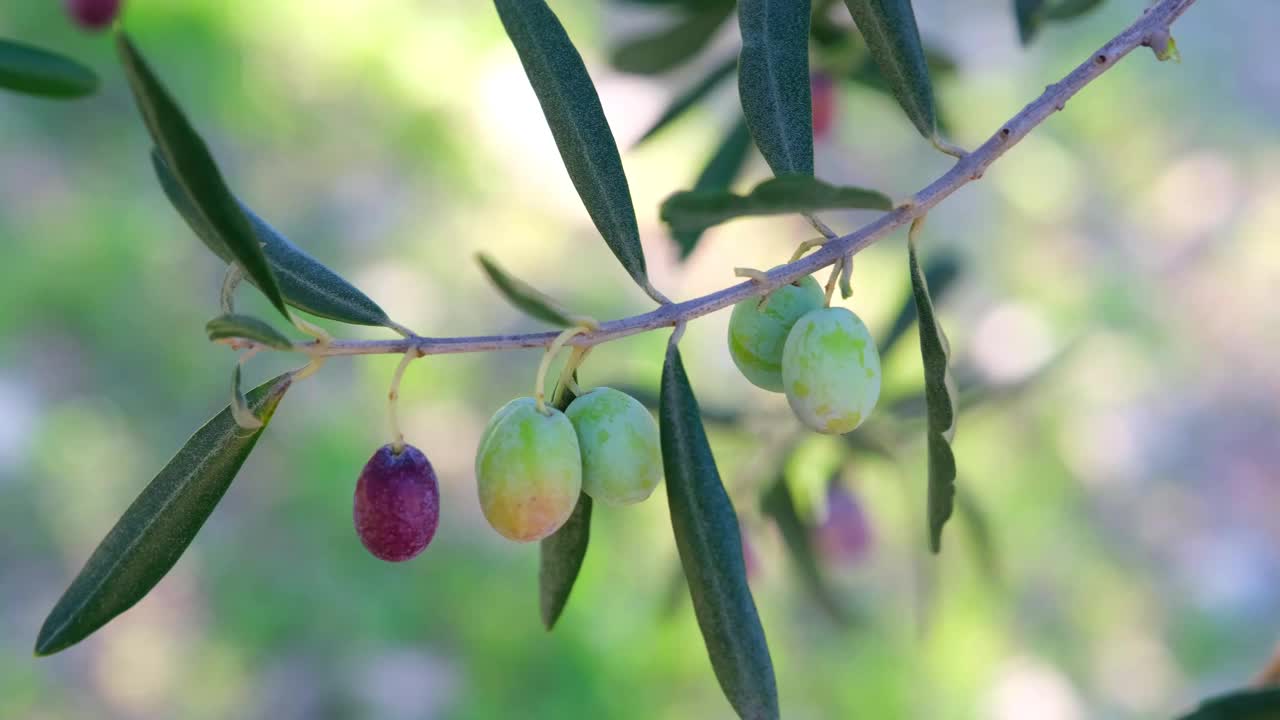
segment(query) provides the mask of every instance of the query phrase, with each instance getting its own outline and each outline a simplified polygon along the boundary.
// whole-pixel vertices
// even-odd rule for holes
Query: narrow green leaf
[[[255,317],[236,314],[225,314],[210,320],[206,325],[206,331],[211,341],[238,339],[248,340],[270,348],[285,350],[292,348],[292,341],[286,336],[269,324]]]
[[[800,517],[790,488],[785,477],[780,475],[766,490],[761,498],[761,512],[772,519],[782,535],[789,556],[804,584],[820,608],[838,625],[846,625],[850,622],[848,613],[829,584],[816,557],[812,540],[813,526]]]
[[[1043,20],[1043,12],[1047,0],[1013,0],[1013,7],[1019,33],[1019,37],[1023,45],[1028,45],[1038,32]]]
[[[810,176],[789,175],[769,179],[756,186],[745,196],[722,190],[677,192],[662,203],[661,218],[676,231],[700,231],[738,217],[812,212],[840,209],[861,209],[890,210],[893,202],[881,193],[861,188],[833,186]]]
[[[913,9],[910,0],[844,0],[874,59],[899,103],[919,132],[926,138],[932,137],[936,131],[937,121],[931,80]]]
[[[913,292],[919,320],[918,326],[925,379],[927,411],[927,436],[929,475],[927,509],[930,545],[934,553],[940,552],[942,529],[954,510],[956,463],[950,443],[954,435],[956,415],[955,389],[949,371],[949,344],[936,318],[926,279],[919,265],[914,241],[909,243],[909,261]]]
[[[1280,687],[1250,688],[1236,691],[1205,700],[1195,711],[1182,717],[1181,720],[1277,720],[1280,716]]]
[[[684,114],[688,110],[707,96],[733,73],[737,67],[738,58],[732,57],[713,69],[707,76],[674,99],[649,129],[634,143],[633,149],[651,138]]]
[[[693,188],[695,192],[728,191],[741,173],[751,150],[752,142],[745,120],[740,118],[714,151],[696,181]],[[680,249],[680,260],[687,259],[696,248],[704,231],[700,230],[673,230],[671,235]]]
[[[543,623],[548,631],[552,630],[564,610],[583,563],[588,548],[593,501],[587,494],[581,493],[575,509],[564,525],[554,533],[540,542],[539,589],[540,610]],[[566,386],[552,395],[558,398],[554,407],[563,412],[577,397]]]
[[[923,270],[926,284],[935,303],[940,302],[951,288],[954,282],[959,276],[961,267],[959,256],[948,253],[939,255],[926,263]],[[917,311],[913,291],[904,298],[899,311],[888,331],[883,335],[879,350],[881,357],[886,357],[917,319]]]
[[[611,250],[634,280],[644,288],[649,286],[634,208],[618,150],[593,83],[579,54],[556,16],[543,0],[494,0],[503,25],[520,58],[527,76],[538,98],[570,177],[592,220]]]
[[[556,326],[567,327],[574,324],[571,314],[552,298],[534,288],[520,279],[509,274],[492,259],[483,253],[477,253],[477,260],[491,281],[504,297],[513,305],[530,316]]]
[[[28,95],[60,99],[73,99],[93,94],[99,86],[99,79],[91,69],[73,60],[58,54],[28,45],[5,39],[0,39],[0,88]]]
[[[289,305],[314,315],[352,324],[390,327],[394,324],[380,306],[353,285],[294,244],[241,202],[240,207],[249,220],[279,284],[280,289]],[[168,199],[193,231],[210,250],[225,262],[236,262],[236,258],[169,169],[157,150],[153,149],[151,156],[155,173]],[[257,284],[256,278],[249,277],[250,282]]]
[[[41,627],[35,648],[36,655],[50,655],[76,644],[142,599],[173,567],[220,500],[264,430],[243,430],[234,420],[230,406],[200,427],[132,504],[94,552]],[[280,375],[249,392],[248,405],[265,426],[291,383],[291,374]]]
[[[572,514],[561,528],[540,543],[540,562],[539,573],[541,618],[547,630],[551,630],[563,612],[584,560],[588,546],[593,500],[583,492]]]
[[[739,67],[739,89],[745,117],[755,143],[776,175],[796,174],[812,176],[814,172],[812,114],[808,47],[810,23],[810,0],[740,0],[739,10],[742,44]]]
[[[125,33],[118,32],[117,49],[140,112],[154,142],[157,152],[207,225],[273,305],[288,319],[289,311],[253,226],[230,191],[206,145]]]
[[[704,48],[734,9],[734,0],[718,0],[689,8],[687,13],[672,25],[657,32],[646,34],[627,40],[613,52],[610,63],[618,70],[629,73],[649,75],[664,73],[688,61]]]
[[[661,441],[668,499],[674,535],[695,612],[717,678],[730,704],[741,718],[755,720],[779,718],[779,709],[773,669],[764,633],[747,582],[738,518],[722,483],[704,431],[698,405],[684,369],[678,348],[673,344],[668,347],[662,375],[659,412]]]

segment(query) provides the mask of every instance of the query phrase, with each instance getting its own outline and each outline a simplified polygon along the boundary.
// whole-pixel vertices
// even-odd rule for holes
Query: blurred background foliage
[[[1280,224],[1280,74],[1270,60],[1280,6],[1208,3],[1195,7],[1176,33],[1186,61],[1158,66],[1145,53],[1108,73],[969,188],[933,211],[923,255],[955,258],[960,272],[940,304],[960,375],[982,391],[958,425],[961,508],[938,558],[925,554],[919,376],[913,329],[886,359],[886,394],[878,422],[848,441],[800,434],[781,397],[755,391],[733,368],[724,342],[727,312],[694,323],[682,344],[691,377],[710,416],[713,447],[749,538],[754,584],[788,718],[1163,718],[1249,678],[1265,663],[1275,641],[1280,569],[1277,324],[1270,300],[1280,260],[1271,240]],[[471,455],[484,419],[505,400],[530,391],[537,352],[432,357],[414,364],[402,387],[408,438],[427,452],[442,479],[442,527],[429,552],[407,565],[387,565],[366,554],[351,529],[351,493],[360,467],[386,438],[384,395],[396,358],[337,359],[291,394],[226,499],[176,569],[137,607],[72,651],[37,661],[29,651],[41,619],[106,530],[187,433],[224,403],[232,354],[205,341],[203,323],[215,314],[221,266],[191,235],[152,180],[147,141],[106,37],[78,34],[50,2],[0,6],[0,34],[65,52],[92,64],[105,78],[100,95],[71,105],[0,94],[0,563],[0,717],[11,718],[658,718],[729,717],[676,573],[665,498],[624,510],[597,507],[587,563],[560,625],[548,635],[537,621],[536,547],[509,544],[486,527],[475,501]],[[516,57],[489,3],[416,0],[353,3],[133,0],[125,22],[211,145],[240,197],[310,252],[357,282],[397,320],[428,336],[517,331],[536,327],[497,298],[472,258],[481,249],[577,311],[608,319],[647,309],[582,212]],[[592,70],[628,169],[655,286],[687,299],[730,283],[732,266],[775,266],[812,232],[798,219],[742,220],[710,230],[684,264],[656,213],[667,194],[688,187],[739,111],[731,82],[662,134],[627,152],[670,100],[736,51],[732,22],[690,64],[658,78],[622,73],[608,64],[630,37],[664,25],[663,9],[626,4],[553,2]],[[1141,3],[1117,0],[1071,24],[1050,24],[1023,50],[1006,1],[915,2],[924,39],[958,65],[937,87],[949,134],[962,146],[976,143],[1138,13]],[[817,144],[817,175],[905,197],[951,162],[923,143],[889,98],[864,84],[837,82],[832,128]],[[804,522],[854,518],[852,539],[815,538],[828,595],[819,603],[758,498],[782,473]],[[903,243],[890,239],[856,258],[853,306],[883,340],[908,292]],[[601,346],[582,369],[583,382],[656,390],[665,334],[654,333]],[[249,373],[265,378],[295,358],[259,357]],[[870,215],[829,213],[827,223],[848,232]],[[751,157],[738,187],[768,177],[762,160]],[[834,476],[848,492],[828,507],[825,487]],[[848,619],[840,626],[822,609],[834,598]],[[379,330],[340,327],[343,337],[380,337]],[[247,291],[242,305],[271,316]]]

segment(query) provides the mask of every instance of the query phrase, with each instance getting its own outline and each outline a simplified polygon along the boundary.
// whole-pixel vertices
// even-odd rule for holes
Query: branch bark
[[[765,293],[813,273],[863,249],[924,214],[960,188],[982,177],[988,167],[1081,91],[1136,48],[1156,45],[1167,40],[1171,25],[1198,0],[1160,0],[1144,11],[1143,15],[1058,82],[1048,86],[1040,96],[1017,113],[976,150],[961,157],[951,169],[914,195],[910,200],[854,232],[828,242],[813,254],[765,273],[765,279],[747,281],[695,299],[664,305],[650,312],[601,323],[597,330],[576,336],[570,345],[585,347],[644,332],[677,325]],[[559,335],[558,331],[521,334],[456,337],[414,337],[381,341],[334,341],[324,345],[312,342],[295,347],[310,354],[323,356],[405,353],[415,349],[420,355],[481,352],[547,346]]]

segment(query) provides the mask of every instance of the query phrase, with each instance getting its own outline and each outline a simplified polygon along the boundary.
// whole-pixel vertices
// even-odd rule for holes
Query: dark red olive
[[[122,0],[67,0],[66,5],[68,12],[76,23],[87,29],[100,29],[109,25],[116,18]]]
[[[821,72],[811,74],[811,98],[813,133],[816,140],[824,139],[829,133],[833,123],[837,103],[836,90],[833,79],[829,74]]]
[[[413,558],[425,549],[436,532],[439,516],[439,493],[436,475],[425,455],[412,445],[406,445],[398,455],[389,443],[378,449],[370,459],[359,476],[354,496],[354,523],[362,543],[375,556],[388,562],[401,562]]]
[[[833,482],[828,486],[826,519],[816,528],[817,543],[823,555],[838,564],[852,564],[862,559],[870,550],[873,543],[872,530],[857,496],[839,482]]]

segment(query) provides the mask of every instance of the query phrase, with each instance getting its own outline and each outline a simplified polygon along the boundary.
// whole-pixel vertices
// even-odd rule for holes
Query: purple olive
[[[817,542],[822,554],[830,560],[840,564],[852,564],[860,560],[870,551],[873,541],[872,532],[864,511],[856,496],[839,482],[833,482],[828,486],[826,519],[816,528]]]
[[[362,543],[375,556],[388,562],[401,562],[413,558],[425,549],[436,532],[439,518],[439,490],[435,472],[424,454],[412,445],[406,445],[398,455],[389,443],[378,449],[361,472],[356,487],[354,501],[354,523]]]
[[[67,0],[66,4],[67,10],[75,22],[86,29],[98,30],[107,27],[116,17],[119,11],[121,0]]]

